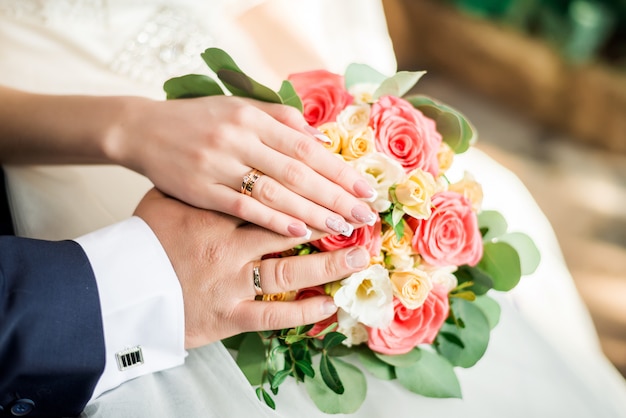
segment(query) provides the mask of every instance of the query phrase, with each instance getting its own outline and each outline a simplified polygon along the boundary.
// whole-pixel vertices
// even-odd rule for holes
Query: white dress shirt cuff
[[[102,313],[106,355],[105,369],[92,395],[93,399],[131,379],[180,365],[184,362],[186,354],[184,347],[184,308],[181,287],[168,257],[154,233],[144,221],[136,216],[76,239],[88,256],[96,277]],[[116,356],[135,347],[140,347],[143,362],[121,371]]]

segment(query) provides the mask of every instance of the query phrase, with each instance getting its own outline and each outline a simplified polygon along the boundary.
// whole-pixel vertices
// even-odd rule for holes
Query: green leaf
[[[406,388],[412,392],[420,394],[427,397],[436,398],[461,398],[461,389],[452,365],[444,358],[435,353],[428,351],[424,351],[421,360],[411,366],[403,367],[397,367],[396,372],[399,382]]]
[[[476,298],[474,305],[481,309],[481,310],[485,315],[489,323],[490,329],[494,329],[498,323],[500,318],[501,309],[499,303],[492,298],[488,296],[484,295]]]
[[[427,71],[408,72],[410,71],[400,71],[391,77],[384,80],[374,93],[373,98],[377,99],[383,96],[388,95],[399,97],[403,96],[412,89],[419,80]]]
[[[228,338],[223,339],[222,342],[225,347],[229,349],[236,350],[238,350],[241,343],[246,335],[246,333],[242,333]]]
[[[487,274],[478,268],[465,265],[461,265],[454,273],[460,285],[464,283],[470,282],[474,283],[470,287],[466,288],[477,295],[483,295],[489,290],[493,288],[493,279]]]
[[[521,275],[527,275],[532,274],[537,268],[541,259],[540,253],[533,240],[526,234],[519,232],[512,232],[499,237],[497,241],[502,241],[507,243],[514,247],[520,257],[521,267]]]
[[[489,242],[484,244],[483,249],[483,255],[477,266],[491,276],[494,284],[493,289],[501,291],[508,291],[514,288],[518,284],[521,277],[521,268],[520,259],[516,250],[510,245],[504,242]]]
[[[390,364],[383,361],[376,356],[374,352],[369,349],[363,349],[358,352],[358,356],[359,360],[365,369],[377,378],[383,380],[391,380],[395,378],[395,372],[394,367]]]
[[[348,414],[356,412],[360,407],[365,399],[367,391],[367,383],[363,372],[353,365],[337,359],[335,363],[337,371],[345,385],[345,392],[341,395],[331,391],[320,376],[321,373],[316,373],[315,379],[306,379],[304,384],[309,395],[317,407],[323,412],[329,414],[337,414],[341,413]]]
[[[325,335],[323,342],[323,348],[327,350],[340,344],[347,338],[344,334],[337,332],[331,332]]]
[[[388,364],[399,367],[403,367],[408,366],[418,361],[421,357],[422,352],[418,348],[414,348],[414,349],[405,354],[397,355],[386,355],[378,353],[375,353],[376,357]]]
[[[364,83],[379,84],[389,77],[379,72],[370,66],[365,64],[352,63],[347,67],[344,78],[346,88],[349,88],[356,84]]]
[[[447,340],[447,341],[460,347],[461,349],[465,347],[465,346],[458,336],[454,334],[448,332],[440,331],[438,335]]]
[[[280,371],[279,371],[274,375],[270,377],[270,383],[272,388],[275,389],[279,387],[291,373],[291,371],[289,370],[282,370]]]
[[[258,397],[264,401],[270,408],[275,410],[276,408],[274,400],[271,397],[267,391],[266,391],[261,387],[260,387],[256,389],[257,398]]]
[[[314,370],[310,361],[302,360],[297,360],[295,363],[295,367],[300,370],[303,374],[309,377],[313,378],[315,374]]]
[[[247,333],[239,346],[239,351],[237,357],[236,362],[252,386],[260,385],[262,382],[262,378],[265,365],[265,346],[263,341],[257,333]]]
[[[285,105],[289,105],[296,108],[301,112],[303,111],[303,104],[301,100],[290,81],[284,80],[278,93],[282,101]]]
[[[223,95],[224,92],[217,82],[211,78],[205,75],[191,74],[172,78],[165,82],[163,88],[166,94],[166,98],[169,100],[174,99],[189,98],[218,95]]]
[[[450,107],[425,96],[417,95],[405,97],[413,106],[419,110],[426,116],[434,120],[436,124],[437,130],[442,136],[443,141],[447,143],[457,154],[463,153],[469,149],[470,145],[476,141],[477,135],[475,128],[470,123],[460,112]]]
[[[506,233],[508,225],[503,215],[496,211],[490,210],[479,212],[478,217],[478,223],[479,229],[486,232],[483,235],[483,241],[489,241]]]
[[[329,388],[334,392],[338,394],[344,393],[345,389],[337,372],[336,369],[329,356],[323,353],[321,357],[320,364],[320,369],[321,375],[323,380]]]
[[[288,344],[294,344],[304,339],[309,338],[304,334],[295,334],[293,335],[289,335],[285,337],[285,342]]]
[[[274,103],[282,103],[281,97],[271,89],[259,83],[244,73],[236,64],[229,54],[218,48],[207,48],[201,55],[203,59],[231,93],[236,96],[252,98],[262,101]]]
[[[451,301],[451,306],[456,316],[463,319],[465,326],[460,328],[453,324],[445,323],[439,332],[454,335],[463,343],[463,347],[447,339],[443,338],[438,341],[437,351],[447,359],[454,365],[466,368],[474,366],[484,354],[488,345],[490,337],[490,324],[487,318],[481,309],[472,302],[461,299],[455,299]]]

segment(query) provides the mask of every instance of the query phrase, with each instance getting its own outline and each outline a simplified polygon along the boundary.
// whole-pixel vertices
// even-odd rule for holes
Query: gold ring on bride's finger
[[[261,296],[263,295],[263,291],[261,285],[260,264],[262,263],[259,261],[255,261],[253,267],[253,284],[256,295],[257,296]]]
[[[253,188],[256,182],[263,174],[260,170],[253,169],[244,176],[242,182],[240,192],[248,196],[251,196]]]

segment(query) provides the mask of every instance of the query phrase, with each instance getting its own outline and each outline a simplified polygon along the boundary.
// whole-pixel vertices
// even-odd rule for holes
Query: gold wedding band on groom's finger
[[[257,297],[261,297],[263,295],[263,291],[261,286],[261,282],[260,267],[261,261],[255,261],[253,265],[253,284],[255,292]]]
[[[263,174],[260,170],[253,169],[245,175],[244,175],[241,186],[240,192],[245,195],[251,196],[253,188],[256,182]]]

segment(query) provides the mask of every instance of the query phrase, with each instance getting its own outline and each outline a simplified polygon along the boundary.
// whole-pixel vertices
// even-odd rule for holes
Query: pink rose
[[[449,307],[447,292],[443,286],[436,285],[429,294],[423,305],[415,309],[410,309],[404,306],[399,299],[394,298],[394,318],[388,328],[368,328],[368,345],[370,349],[376,352],[389,355],[405,354],[420,344],[431,344],[434,340],[448,315]]]
[[[342,235],[326,236],[310,243],[322,251],[333,251],[338,249],[356,246],[362,246],[366,248],[372,257],[379,256],[382,246],[381,221],[379,217],[373,226],[366,225],[353,231],[352,235],[349,237]]]
[[[369,124],[374,129],[376,149],[401,163],[407,173],[411,172],[418,168],[428,172],[437,177],[439,170],[439,165],[437,155],[440,149],[442,138],[436,128],[435,122],[416,109],[406,100],[393,96],[384,96],[372,105]]]
[[[482,237],[480,233],[476,214],[472,209],[472,203],[464,196],[455,192],[446,191],[435,194],[432,198],[433,211],[429,219],[409,221],[414,229],[412,248],[419,253],[426,263],[435,266],[463,265],[467,264],[473,266],[480,261],[483,251]]]
[[[312,126],[317,127],[328,122],[334,121],[339,113],[347,106],[353,102],[353,96],[345,89],[343,76],[329,72],[325,70],[312,71],[293,74],[288,77],[302,101],[305,120]]]
[[[307,335],[312,337],[318,334],[332,324],[338,321],[336,313],[329,317],[315,324],[307,333]],[[299,290],[295,298],[297,300],[299,300],[322,295],[326,295],[324,288],[324,286],[316,286]],[[319,338],[323,338],[323,336]]]

